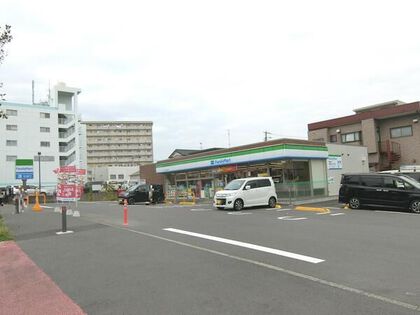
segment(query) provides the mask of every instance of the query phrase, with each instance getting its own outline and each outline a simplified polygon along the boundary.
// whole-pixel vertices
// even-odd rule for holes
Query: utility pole
[[[230,131],[228,128],[227,132],[228,138],[228,147],[229,149],[231,145],[230,140]]]
[[[269,140],[269,136],[267,135],[274,135],[272,133],[268,131],[264,131],[264,140],[265,142]]]

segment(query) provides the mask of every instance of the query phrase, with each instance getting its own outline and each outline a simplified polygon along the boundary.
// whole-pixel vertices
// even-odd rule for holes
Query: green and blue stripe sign
[[[15,163],[15,178],[19,180],[33,179],[33,160],[31,159],[16,159]]]
[[[291,143],[271,146],[237,151],[227,153],[210,155],[179,161],[158,162],[156,168],[157,173],[167,173],[206,168],[216,167],[235,164],[273,160],[298,158],[317,159],[328,159],[328,151],[327,147],[323,146],[293,145]]]

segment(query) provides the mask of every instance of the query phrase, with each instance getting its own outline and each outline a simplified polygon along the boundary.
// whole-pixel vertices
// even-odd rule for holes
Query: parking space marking
[[[395,214],[410,215],[419,216],[420,219],[420,215],[415,213],[408,213],[404,212],[390,211],[376,210],[373,212],[384,213]]]
[[[334,214],[330,214],[330,216],[334,216],[345,215],[345,213],[332,213]]]
[[[247,212],[229,212],[226,214],[233,215],[242,215],[251,214],[253,213]]]
[[[160,236],[149,233],[131,229],[102,221],[100,224],[121,230],[145,236],[179,245],[229,258],[261,267],[280,272],[299,278],[314,282],[320,284],[335,288],[369,298],[370,299],[376,300],[391,304],[408,309],[416,311],[420,311],[420,306],[408,303],[376,294],[366,291],[335,282],[327,280],[310,275],[294,271],[277,266],[254,260],[245,258],[214,250],[194,245]]]
[[[282,209],[275,210],[278,212],[286,211],[290,211],[291,209],[284,208]]]
[[[207,208],[203,208],[201,209],[190,209],[190,211],[195,212],[211,211],[214,209],[207,209],[209,208],[205,209]]]
[[[278,217],[277,219],[288,221],[294,221],[305,220],[308,218],[304,217],[297,217],[289,216],[286,216],[282,217]]]
[[[307,262],[316,264],[325,261],[321,259],[299,254],[294,253],[281,250],[253,244],[219,237],[203,234],[182,230],[171,228],[166,228],[162,230],[196,237],[214,241],[228,244],[246,248],[264,252],[272,254],[290,258]]]

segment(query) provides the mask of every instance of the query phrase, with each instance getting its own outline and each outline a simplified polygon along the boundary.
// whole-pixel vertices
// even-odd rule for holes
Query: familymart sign
[[[31,159],[16,159],[15,168],[15,178],[19,180],[22,180],[33,179],[33,160]]]
[[[158,162],[156,169],[157,173],[167,173],[213,167],[217,167],[242,163],[257,162],[273,160],[298,158],[313,159],[328,159],[328,148],[324,146],[293,145],[291,144],[281,144],[277,145],[264,147],[231,152],[222,154],[211,155],[179,161]]]

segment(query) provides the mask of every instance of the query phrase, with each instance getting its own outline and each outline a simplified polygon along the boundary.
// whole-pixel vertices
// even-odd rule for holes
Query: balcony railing
[[[75,142],[72,143],[68,145],[63,146],[59,146],[59,152],[67,152],[75,147]]]
[[[387,161],[387,165],[384,165],[383,168],[388,169],[392,169],[392,164],[400,160],[401,156],[401,148],[399,143],[389,140],[384,140],[386,141],[379,142],[379,148],[381,155],[385,157]]]

